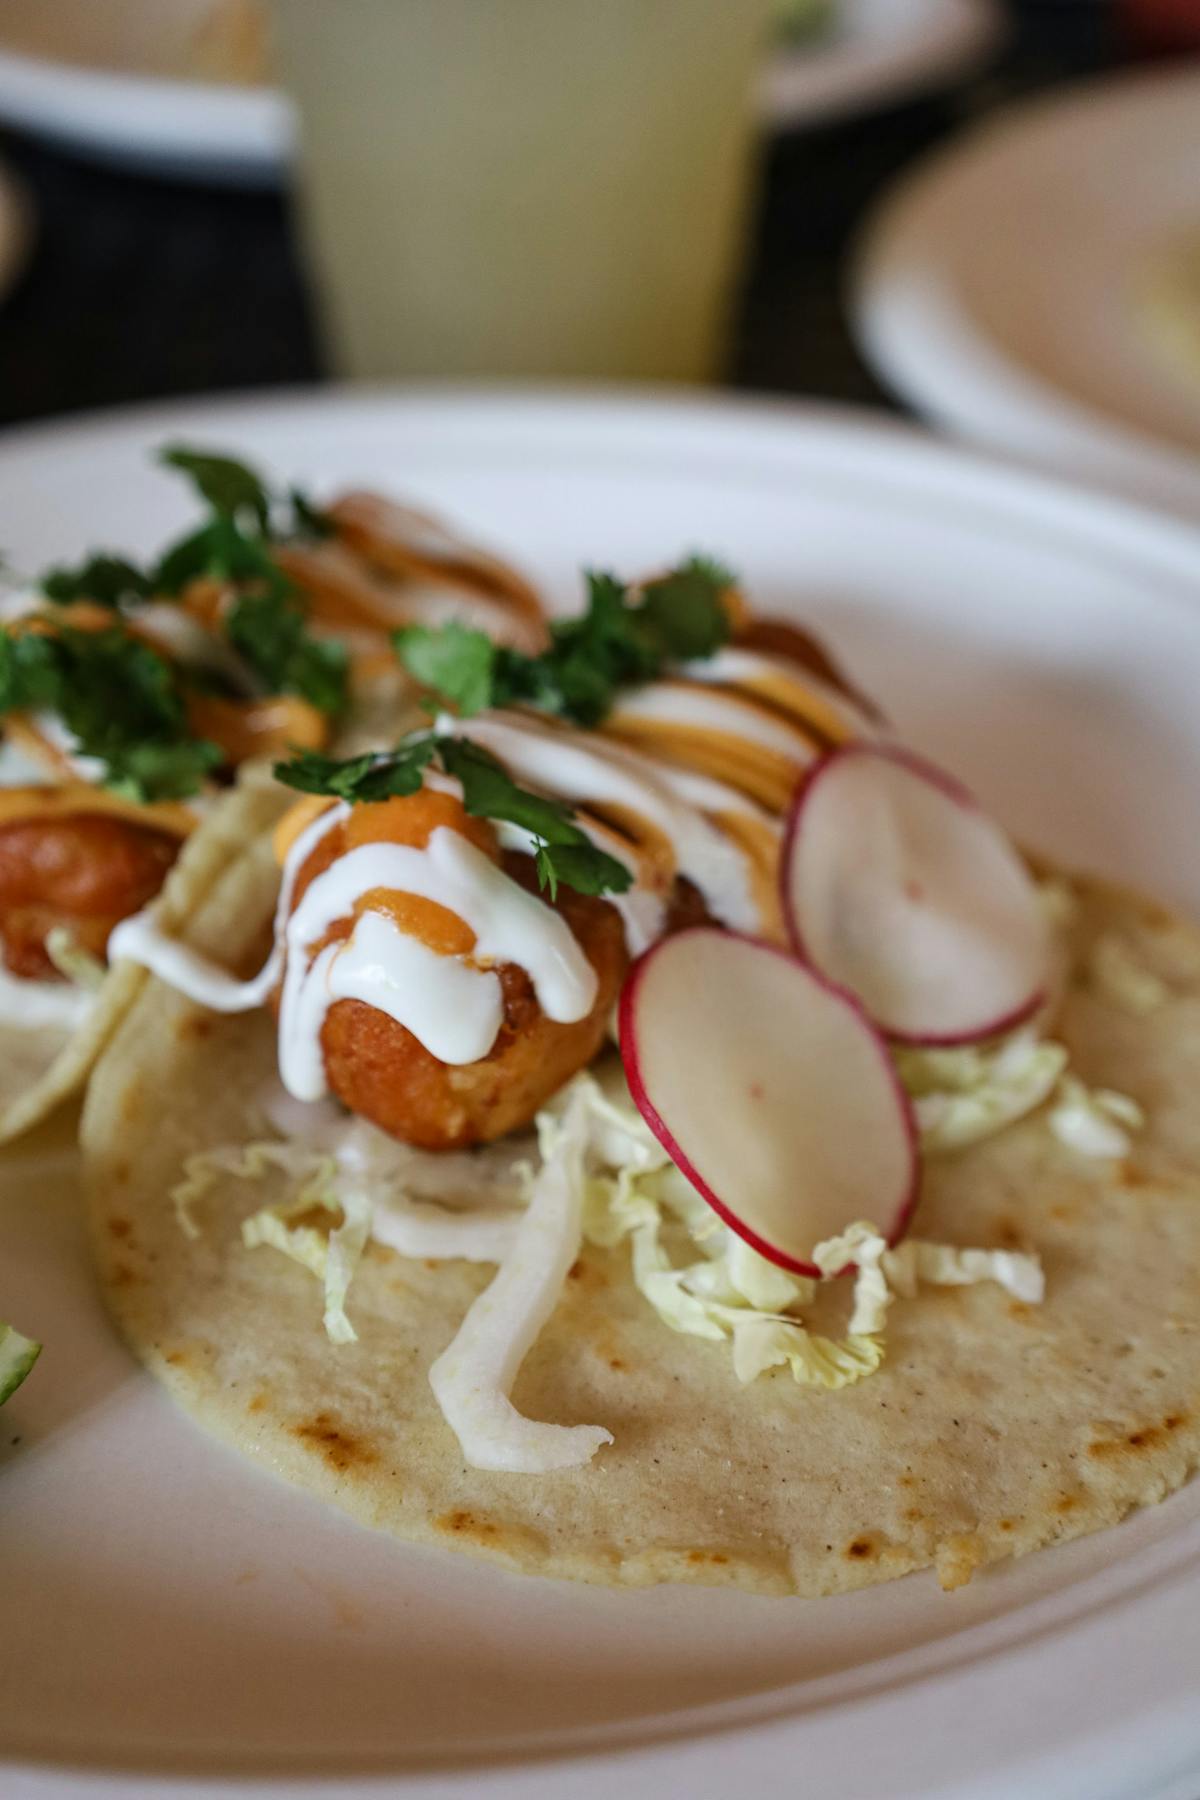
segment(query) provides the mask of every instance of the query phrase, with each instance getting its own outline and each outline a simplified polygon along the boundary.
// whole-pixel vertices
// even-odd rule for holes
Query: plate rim
[[[176,429],[180,420],[223,428],[223,420],[325,411],[376,423],[390,415],[415,417],[422,411],[449,420],[469,414],[490,426],[514,414],[525,425],[589,416],[588,423],[618,430],[624,425],[689,425],[706,415],[726,440],[733,430],[779,465],[795,459],[797,438],[818,430],[832,438],[847,460],[889,460],[896,445],[906,443],[911,453],[902,470],[892,469],[884,477],[891,485],[928,488],[927,470],[985,507],[1026,511],[1043,527],[1094,543],[1100,538],[1161,564],[1192,585],[1200,546],[1200,521],[1126,493],[1115,494],[1088,478],[1035,466],[1016,453],[939,434],[925,421],[849,403],[676,384],[430,378],[397,382],[370,380],[237,388],[192,396],[172,396],[59,414],[0,427],[0,465],[60,438],[66,446],[117,436],[129,441]],[[690,438],[691,449],[712,462],[714,447]],[[725,440],[715,448],[716,461],[737,447]]]

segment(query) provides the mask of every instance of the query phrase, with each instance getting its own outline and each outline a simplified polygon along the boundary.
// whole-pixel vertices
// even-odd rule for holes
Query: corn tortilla
[[[1181,1486],[1200,1458],[1200,931],[1132,894],[1081,880],[1070,979],[1058,1028],[1084,1081],[1132,1095],[1148,1118],[1126,1161],[1092,1160],[1059,1143],[1041,1112],[974,1148],[929,1163],[913,1231],[946,1243],[1035,1249],[1047,1272],[1045,1304],[1022,1305],[995,1286],[924,1290],[891,1309],[883,1369],[855,1387],[832,1393],[797,1386],[785,1370],[739,1385],[728,1347],[674,1334],[662,1324],[630,1280],[627,1251],[584,1250],[513,1391],[517,1407],[540,1420],[607,1425],[616,1440],[586,1467],[533,1477],[471,1470],[437,1408],[426,1374],[492,1271],[457,1262],[417,1263],[371,1245],[350,1294],[358,1342],[334,1347],[324,1335],[315,1280],[271,1248],[244,1249],[239,1224],[270,1195],[222,1177],[196,1204],[197,1238],[183,1235],[168,1196],[190,1154],[261,1135],[257,1102],[275,1067],[269,1016],[214,1017],[151,979],[120,1023],[92,1076],[81,1129],[99,1283],[127,1342],[199,1424],[265,1467],[398,1538],[462,1548],[522,1571],[626,1586],[677,1580],[814,1596],[852,1589],[933,1565],[944,1586],[957,1586],[985,1564],[1104,1527]],[[188,923],[189,942],[247,973],[266,951],[277,874],[262,842],[225,870]],[[1111,933],[1166,985],[1163,1004],[1133,1011],[1094,980],[1089,946]],[[846,1315],[845,1283],[823,1296],[834,1330]]]

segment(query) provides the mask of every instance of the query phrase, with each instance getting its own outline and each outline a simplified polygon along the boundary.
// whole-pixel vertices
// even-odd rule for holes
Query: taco
[[[177,921],[182,895],[198,901],[229,846],[221,826],[205,837],[202,822],[241,767],[291,751],[353,745],[358,734],[399,729],[412,710],[415,687],[390,654],[389,632],[413,620],[471,618],[512,644],[538,644],[542,630],[536,598],[521,578],[427,519],[366,495],[351,495],[320,512],[297,492],[281,502],[241,463],[175,447],[163,459],[194,479],[210,516],[148,568],[107,553],[48,571],[33,589],[7,596],[0,633],[0,1142],[37,1121],[78,1084],[138,982],[132,971],[106,979],[107,942],[114,926],[164,892],[165,913]],[[306,560],[336,557],[360,567],[372,601],[339,609],[336,596],[305,586]],[[194,832],[202,842],[173,881],[171,871]]]
[[[881,718],[804,633],[752,621],[725,571],[696,561],[636,589],[593,575],[587,615],[558,625],[537,657],[501,650],[462,627],[402,634],[401,658],[445,704],[432,727],[352,760],[302,755],[278,771],[303,801],[262,789],[263,828],[175,933],[150,916],[122,926],[115,949],[155,971],[93,1073],[81,1128],[96,1265],[109,1306],[134,1349],[204,1426],[268,1467],[399,1537],[465,1548],[525,1571],[626,1585],[677,1579],[817,1596],[933,1565],[949,1587],[989,1562],[1109,1524],[1183,1483],[1200,1447],[1200,1134],[1191,1100],[1200,1054],[1200,933],[1132,894],[1031,868],[954,782],[897,748]]]

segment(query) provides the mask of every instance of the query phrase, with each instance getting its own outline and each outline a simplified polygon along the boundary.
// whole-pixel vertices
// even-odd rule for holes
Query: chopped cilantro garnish
[[[354,805],[417,792],[421,785],[425,768],[434,761],[461,785],[465,810],[473,816],[513,823],[528,831],[533,839],[539,885],[555,897],[560,883],[586,895],[627,891],[633,877],[623,864],[594,846],[573,820],[573,811],[562,803],[519,787],[493,755],[467,740],[427,733],[405,739],[390,753],[339,760],[308,751],[274,768],[278,780],[303,792],[332,795]]]
[[[366,803],[414,793],[422,786],[423,771],[435,754],[437,743],[431,733],[406,739],[391,752],[382,756],[373,752],[341,760],[310,751],[301,752],[288,762],[276,764],[274,773],[281,782],[302,792],[333,796],[351,803]]]
[[[289,492],[292,514],[291,529],[287,535],[303,538],[319,539],[332,535],[334,528],[333,522],[328,514],[314,506],[302,490],[292,487]]]
[[[285,595],[269,591],[241,595],[230,609],[226,623],[227,636],[268,692],[296,694],[324,713],[336,715],[344,709],[347,696],[349,655],[341,641],[314,638],[307,632],[303,616]]]
[[[159,455],[159,462],[190,477],[201,496],[216,513],[266,535],[269,526],[271,506],[269,493],[261,479],[245,465],[226,456],[174,445],[164,448]]]
[[[470,716],[492,705],[496,679],[496,645],[482,632],[452,622],[441,629],[411,627],[393,634],[403,662],[417,681],[454,705],[463,716]]]
[[[194,579],[206,577],[237,588],[222,628],[263,691],[297,694],[324,713],[337,714],[346,706],[349,658],[343,644],[313,637],[307,629],[304,597],[271,554],[276,536],[317,536],[330,529],[328,520],[297,490],[278,500],[254,472],[232,458],[174,445],[163,451],[160,461],[190,478],[212,515],[168,548],[154,566],[143,568],[121,556],[98,552],[77,565],[51,568],[40,581],[45,596],[60,605],[84,598],[136,619],[138,607],[157,595],[176,595]],[[142,802],[193,794],[224,757],[217,746],[190,734],[181,682],[202,690],[212,679],[203,671],[176,670],[160,653],[117,625],[95,633],[55,622],[47,629],[0,634],[0,716],[15,710],[45,710],[59,715],[81,753],[104,764],[104,784]]]
[[[721,600],[721,593],[731,587],[735,581],[731,571],[710,559],[694,556],[675,570],[645,586],[640,621],[651,628],[663,646],[666,661],[677,662],[710,657],[730,638],[730,618]]]
[[[162,461],[190,476],[214,512],[210,521],[165,551],[151,579],[156,592],[177,593],[194,579],[206,577],[244,588],[229,610],[225,626],[229,639],[266,691],[295,693],[325,713],[338,714],[347,702],[349,658],[343,644],[313,637],[306,628],[304,596],[271,555],[273,502],[260,477],[233,459],[174,446],[162,453]],[[292,529],[307,535],[329,528],[324,518],[297,490],[291,490]]]
[[[115,610],[126,604],[149,598],[152,583],[146,573],[124,558],[106,553],[96,553],[77,566],[56,566],[41,577],[41,589],[48,598],[58,603],[87,599]]]
[[[627,587],[609,573],[588,572],[588,610],[579,618],[552,622],[549,648],[535,657],[492,643],[484,634],[453,623],[439,629],[412,626],[393,634],[396,651],[412,676],[467,716],[490,707],[526,703],[565,716],[584,726],[595,726],[611,709],[620,686],[649,681],[670,664],[711,655],[729,638],[730,622],[721,596],[734,578],[718,564],[696,556],[642,590],[640,598],[632,598]]]
[[[277,537],[318,537],[332,530],[329,520],[298,489],[290,489],[286,502],[277,502],[258,475],[233,458],[175,445],[162,451],[160,461],[190,478],[213,516],[172,544],[145,570],[124,558],[101,552],[77,566],[52,568],[41,580],[42,591],[55,603],[87,598],[114,609],[133,608],[156,595],[177,596],[190,582],[203,577],[245,589],[229,608],[225,631],[266,693],[296,693],[323,712],[337,714],[345,708],[348,684],[348,656],[341,644],[315,638],[306,629],[304,596],[276,562],[271,547]]]
[[[47,632],[26,631],[0,636],[0,716],[15,710],[55,711],[74,738],[78,753],[97,758],[105,765],[104,784],[138,801],[181,798],[197,791],[205,775],[221,763],[223,756],[217,745],[190,735],[182,696],[171,667],[158,653],[117,626],[100,631],[84,631],[64,625]]]
[[[234,521],[246,534],[268,540],[283,538],[323,537],[334,529],[327,515],[316,507],[301,489],[290,487],[285,500],[278,498],[258,474],[247,465],[227,456],[176,444],[161,451],[159,461],[191,478],[200,496],[217,515]]]
[[[283,583],[283,575],[258,539],[245,536],[232,518],[217,514],[213,519],[168,547],[150,576],[153,592],[175,596],[192,581],[202,578],[233,582],[255,580]]]

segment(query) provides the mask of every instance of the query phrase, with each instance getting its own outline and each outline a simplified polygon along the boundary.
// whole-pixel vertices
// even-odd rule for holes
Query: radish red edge
[[[811,1261],[795,1258],[773,1246],[736,1214],[710,1187],[678,1142],[651,1099],[640,1074],[635,1044],[636,1031],[634,1016],[638,990],[652,961],[667,945],[683,937],[722,929],[700,924],[663,939],[643,953],[628,972],[618,1002],[618,1042],[627,1082],[636,1108],[663,1149],[724,1224],[765,1259],[791,1273],[819,1281],[824,1273]],[[922,1169],[915,1111],[889,1053],[887,1042],[856,997],[780,946],[743,933],[722,930],[720,934],[766,952],[797,968],[823,990],[844,1004],[856,1017],[873,1044],[895,1097],[909,1151],[910,1171],[907,1190],[894,1213],[894,1222],[884,1235],[889,1248],[899,1242],[906,1233],[919,1197]],[[836,1272],[838,1277],[854,1272],[856,1266],[852,1261]],[[858,1220],[846,1219],[846,1227]]]
[[[857,997],[824,975],[808,951],[796,916],[790,888],[790,873],[793,849],[803,812],[817,784],[828,771],[850,757],[866,756],[887,760],[924,779],[962,807],[979,812],[984,812],[974,794],[951,774],[902,746],[869,742],[849,742],[826,751],[802,776],[793,798],[783,834],[778,865],[778,879],[784,927],[794,955],[810,971],[859,1004]],[[1027,1022],[1047,1003],[1048,989],[1043,983],[1026,1000],[999,1017],[988,1020],[982,1029],[940,1034],[918,1033],[896,1029],[864,1012],[876,1029],[892,1042],[906,1047],[932,1049],[959,1048],[1000,1036]]]

